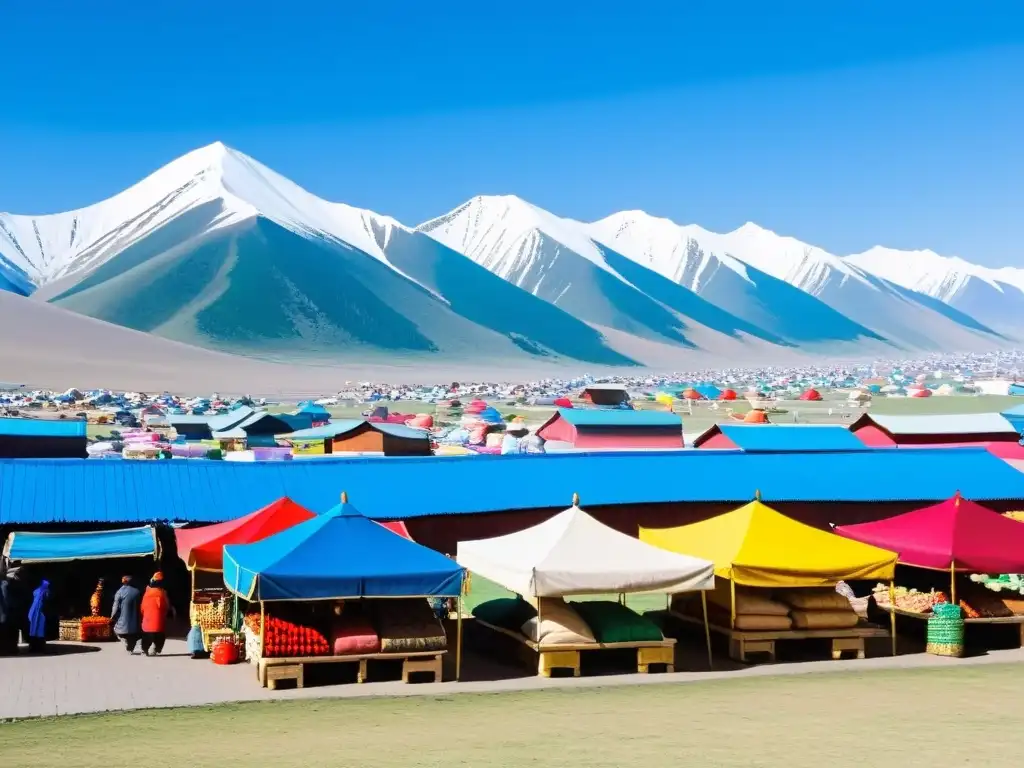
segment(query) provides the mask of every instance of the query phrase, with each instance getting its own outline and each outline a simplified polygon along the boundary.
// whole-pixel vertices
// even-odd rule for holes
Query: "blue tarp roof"
[[[717,428],[739,448],[745,451],[831,451],[868,450],[863,442],[846,427],[839,425],[774,425],[770,424],[745,426],[722,424]]]
[[[87,559],[156,556],[157,540],[153,526],[135,528],[104,531],[51,533],[27,532],[11,532],[4,546],[4,554],[12,560],[24,562],[52,562]]]
[[[721,394],[721,390],[713,384],[697,384],[692,388],[705,398],[711,400],[717,400]]]
[[[665,411],[580,409],[558,408],[558,415],[570,424],[579,427],[655,427],[675,427],[682,428],[682,421],[679,415]]]
[[[334,598],[381,597],[459,596],[464,570],[451,559],[399,535],[368,519],[350,504],[344,502],[324,514],[252,544],[225,546],[223,561],[223,579],[227,587],[248,600],[309,600]]]
[[[157,520],[216,522],[243,516],[285,495],[315,512],[330,509],[344,490],[358,498],[363,513],[374,519],[403,519],[426,516],[540,508],[564,508],[575,492],[590,506],[674,502],[748,502],[759,489],[765,502],[809,502],[942,501],[958,491],[972,500],[1024,500],[1024,474],[982,448],[902,450],[883,448],[841,452],[641,451],[457,457],[354,457],[285,462],[226,462],[184,459],[171,461],[106,461],[75,459],[0,459],[0,524],[39,524],[57,522],[146,522]]]
[[[11,436],[56,437],[69,438],[78,437],[85,438],[87,425],[84,420],[52,419],[34,419],[10,417],[0,417],[0,435]]]

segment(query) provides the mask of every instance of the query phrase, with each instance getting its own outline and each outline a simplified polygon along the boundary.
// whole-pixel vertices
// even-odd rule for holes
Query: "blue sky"
[[[0,97],[0,210],[39,214],[78,207],[111,195],[187,150],[219,139],[246,152],[323,197],[377,210],[412,224],[444,212],[475,194],[514,193],[565,216],[589,220],[631,207],[722,231],[750,220],[844,254],[879,243],[902,248],[926,247],[993,265],[1024,263],[1024,4],[1007,2],[706,3],[701,2],[477,3],[298,3],[247,2],[148,4],[111,2],[86,5],[68,2],[8,4],[3,13],[5,82]]]

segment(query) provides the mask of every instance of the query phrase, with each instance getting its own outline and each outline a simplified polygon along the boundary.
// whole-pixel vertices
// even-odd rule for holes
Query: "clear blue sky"
[[[4,3],[4,83],[0,93],[0,210],[39,214],[78,207],[108,196],[190,149],[219,139],[246,152],[323,197],[377,210],[414,225],[479,193],[513,193],[560,214],[588,220],[631,207],[722,231],[749,220],[845,254],[879,243],[901,248],[926,247],[993,265],[1024,265],[1024,8],[1022,2],[655,2],[347,2],[85,3],[71,1]]]

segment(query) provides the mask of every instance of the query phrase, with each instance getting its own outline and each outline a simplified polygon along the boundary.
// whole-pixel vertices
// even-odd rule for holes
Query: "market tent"
[[[698,523],[669,529],[640,528],[640,540],[671,551],[714,561],[716,575],[742,585],[754,587],[820,587],[836,585],[839,581],[861,579],[891,581],[898,557],[896,553],[845,538],[799,523],[756,500],[738,509]]]
[[[540,524],[513,534],[487,539],[459,542],[457,546],[457,562],[469,570],[525,597],[546,597],[611,593],[663,592],[670,593],[712,589],[714,585],[713,564],[709,561],[659,549],[604,525],[582,510],[575,505]]]
[[[411,541],[413,540],[404,521],[399,520],[395,521],[380,522],[379,524],[396,534]]]
[[[721,395],[721,390],[712,384],[698,384],[693,387],[704,399],[713,400],[717,400]]]
[[[362,515],[343,496],[342,503],[330,511],[255,543],[224,546],[223,575],[225,587],[248,601],[342,599],[365,597],[405,597],[460,596],[464,570],[453,561],[432,550],[394,533]]]
[[[956,494],[952,499],[927,507],[871,523],[835,527],[836,533],[849,539],[885,548],[899,553],[899,562],[911,566],[948,571],[991,573],[1024,573],[1024,525]]]
[[[224,546],[232,544],[246,544],[259,541],[297,524],[315,517],[314,513],[285,496],[244,517],[205,527],[192,529],[179,529],[175,531],[178,554],[189,569],[220,571],[223,567],[222,559]]]
[[[10,560],[25,563],[54,562],[78,560],[132,557],[156,557],[159,550],[155,527],[150,526],[125,529],[81,532],[13,532],[7,537],[2,554]]]
[[[735,390],[731,389],[724,389],[720,394],[718,399],[725,401],[733,401],[737,399],[737,394]]]
[[[799,396],[799,400],[804,401],[820,401],[823,399],[820,393],[816,389],[810,388],[805,391]]]

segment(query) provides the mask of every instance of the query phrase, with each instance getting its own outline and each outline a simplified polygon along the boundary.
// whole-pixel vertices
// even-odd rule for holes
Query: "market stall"
[[[3,548],[3,558],[11,566],[33,566],[81,561],[116,560],[123,558],[160,558],[160,547],[155,526],[144,526],[135,528],[76,532],[34,532],[16,531],[9,534]],[[77,615],[66,615],[58,619],[57,637],[62,640],[90,642],[114,639],[109,618],[102,615],[104,582],[100,577],[90,598],[88,615],[80,615],[85,611],[76,611]]]
[[[358,682],[366,681],[369,661],[401,661],[404,681],[416,672],[428,672],[441,680],[441,663],[448,641],[442,624],[430,607],[430,598],[461,598],[464,570],[452,560],[387,529],[363,516],[342,494],[342,504],[328,512],[255,543],[223,547],[223,583],[233,594],[255,606],[245,620],[246,656],[256,667],[261,684],[273,688],[280,679],[292,679],[302,687],[306,665],[329,663],[356,663]],[[461,610],[457,613],[456,678],[461,674]]]
[[[624,602],[594,601],[565,602],[567,597],[605,594],[678,593],[706,590],[713,585],[713,563],[658,549],[605,526],[579,508],[576,497],[573,506],[541,524],[510,535],[458,543],[457,558],[459,564],[517,594],[517,599],[491,600],[474,609],[475,624],[514,639],[535,656],[539,675],[550,676],[552,669],[567,668],[580,675],[580,652],[616,649],[636,649],[638,671],[647,672],[653,664],[673,670],[675,639],[665,638],[657,625],[629,610]]]
[[[668,529],[640,529],[640,540],[670,551],[683,553],[713,561],[717,588],[708,594],[711,630],[728,637],[731,657],[745,662],[749,653],[766,653],[774,660],[777,641],[825,639],[831,641],[833,659],[850,650],[861,659],[865,653],[865,639],[891,636],[889,630],[868,624],[855,614],[848,599],[834,590],[839,581],[864,579],[892,581],[897,554],[798,523],[756,500],[736,510],[695,524]],[[672,601],[669,614],[685,622],[697,622],[696,607],[686,598]]]
[[[1024,603],[1016,599],[1004,599],[984,588],[984,578],[973,580],[964,578],[964,574],[1007,574],[1024,572],[1024,524],[961,497],[959,493],[944,502],[872,523],[835,527],[836,533],[851,540],[867,543],[897,552],[900,564],[934,572],[940,581],[941,590],[914,590],[903,588],[895,590],[891,599],[885,590],[877,590],[874,601],[881,609],[906,618],[925,620],[931,616],[936,605],[947,602],[962,608],[965,625],[1017,624],[1020,643],[1024,647]]]
[[[204,650],[210,652],[214,638],[233,634],[229,626],[231,595],[225,588],[220,574],[223,570],[223,550],[225,545],[250,543],[259,541],[302,522],[315,518],[316,514],[286,497],[282,497],[261,509],[239,518],[221,523],[198,528],[175,530],[177,553],[188,569],[191,577],[190,624],[201,628]],[[203,574],[217,574],[216,581],[208,576],[204,579]]]

